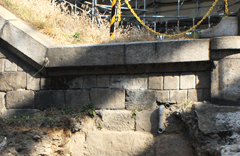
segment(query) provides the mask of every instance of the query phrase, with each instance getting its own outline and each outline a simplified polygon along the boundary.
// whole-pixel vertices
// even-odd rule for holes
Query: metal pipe
[[[159,134],[163,132],[164,130],[164,105],[160,105],[159,108],[159,118],[158,131]]]

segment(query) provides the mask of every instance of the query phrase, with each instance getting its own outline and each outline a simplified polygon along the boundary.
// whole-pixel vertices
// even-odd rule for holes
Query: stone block
[[[177,103],[179,104],[187,100],[187,90],[171,90],[170,93],[170,102]]]
[[[136,130],[139,131],[151,132],[152,134],[156,134],[158,131],[158,118],[159,120],[158,113],[158,109],[154,110],[151,111],[145,110],[138,112],[138,114],[136,116]]]
[[[174,89],[178,90],[179,88],[179,75],[175,74],[167,74],[165,75],[164,76],[164,90],[170,90]]]
[[[5,104],[5,97],[6,93],[4,92],[0,92],[0,113],[4,111],[6,109]]]
[[[12,21],[8,21],[4,26],[2,29],[2,32],[0,37],[5,41],[12,45],[16,50],[14,51],[19,57],[23,57],[23,59],[29,58],[40,65],[43,65],[46,55],[48,47],[54,46],[53,45],[50,40],[36,30],[31,26],[24,22],[20,20],[14,20]]]
[[[4,72],[4,69],[5,59],[0,59],[0,73]]]
[[[93,88],[97,86],[97,82],[96,75],[91,75],[87,76],[84,76],[83,79],[83,88],[84,88],[88,89]]]
[[[211,73],[209,72],[197,72],[196,75],[196,88],[199,89],[210,88],[211,84]]]
[[[203,89],[203,100],[210,101],[211,101],[211,93],[210,89]]]
[[[24,61],[20,59],[18,63],[18,67],[17,70],[20,71],[35,71],[35,70],[31,65]]]
[[[124,109],[125,107],[125,91],[122,89],[91,89],[90,92],[90,96],[91,102],[93,102],[97,109]]]
[[[147,149],[154,143],[154,139],[152,134],[144,132],[131,132],[125,131],[127,132],[107,131],[94,131],[89,133],[88,133],[86,137],[85,147],[86,147],[85,155],[105,155],[103,156],[112,155],[116,155],[114,156],[121,155],[139,155],[145,151]]]
[[[75,108],[77,109],[82,108],[82,107],[90,102],[89,95],[89,91],[87,90],[67,90],[66,93],[66,105],[71,108]]]
[[[114,44],[113,43],[109,44],[95,44],[72,46],[63,46],[59,47],[49,48],[47,56],[49,58],[50,62],[50,63],[49,67],[62,67],[80,66],[84,66],[105,65],[120,65],[124,64],[124,44],[118,43]]]
[[[163,88],[163,76],[149,76],[149,89],[155,89],[162,90]]]
[[[156,55],[157,61],[154,63],[161,63],[180,62],[186,62],[201,61],[205,61],[210,60],[210,52],[209,54],[210,44],[209,45],[210,40],[208,39],[204,39],[202,40],[178,40],[172,41],[156,42]]]
[[[44,89],[48,89],[51,83],[51,78],[47,78],[42,75],[41,76],[40,84],[41,90]]]
[[[41,81],[40,73],[37,73],[37,71],[29,71],[27,74],[27,89],[30,90],[40,90],[40,79]]]
[[[26,73],[22,72],[16,72],[10,73],[10,72],[8,73],[0,73],[0,91],[7,91],[21,89],[25,89],[26,87]]]
[[[17,72],[17,68],[18,60],[17,58],[9,58],[5,60],[4,71],[7,72]]]
[[[34,92],[32,91],[25,90],[21,91],[11,91],[7,92],[6,97],[6,108],[9,109],[23,109],[32,108],[33,110],[34,106]]]
[[[108,75],[98,75],[97,78],[97,87],[106,87],[106,88],[110,87],[110,76]]]
[[[100,112],[102,119],[102,123],[103,129],[105,129],[113,131],[128,131],[135,130],[135,122],[133,117],[132,119],[132,111],[122,110],[102,110]]]
[[[79,89],[83,88],[83,77],[81,76],[77,77],[76,77],[72,79],[68,82],[69,84],[69,88],[74,89]]]
[[[169,102],[169,91],[157,91],[156,94],[156,100],[161,103],[164,103]]]
[[[35,108],[42,109],[50,108],[53,107],[60,108],[64,106],[65,104],[65,100],[64,91],[58,90],[59,91],[49,90],[42,90],[35,93]]]
[[[199,89],[195,90],[197,89],[191,89],[193,90],[188,90],[188,96],[187,96],[189,101],[195,102],[199,101],[203,101],[203,89]]]
[[[156,42],[136,42],[132,43],[129,43],[125,44],[126,52],[126,64],[138,64],[155,63],[156,61],[155,43]]]
[[[113,88],[121,88],[129,90],[147,90],[147,76],[143,75],[113,75],[111,78],[111,82],[110,87]]]
[[[240,49],[240,45],[238,44],[240,41],[240,36],[226,36],[222,37],[216,37],[212,39],[211,40],[211,50],[216,50],[231,49]]]
[[[11,51],[1,48],[6,46],[2,45],[2,41],[0,39],[0,57],[1,59],[5,58],[9,58],[16,57]]]
[[[200,31],[200,37],[203,38],[211,38],[223,36],[237,36],[238,34],[238,18],[236,17],[223,17],[219,24],[216,26],[209,29],[204,29]]]
[[[0,6],[1,13],[0,14],[0,31],[4,25],[7,21],[8,20],[18,20],[18,18],[12,13],[6,9],[2,6]]]
[[[194,89],[196,87],[195,82],[195,75],[192,73],[182,73],[180,76],[180,89]]]
[[[156,102],[155,91],[131,91],[127,90],[126,93],[126,108],[130,110],[136,109],[141,110],[146,109],[150,109],[150,110],[156,107],[157,106]]]

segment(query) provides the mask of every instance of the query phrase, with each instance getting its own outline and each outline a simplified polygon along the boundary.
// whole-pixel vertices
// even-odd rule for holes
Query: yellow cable
[[[122,21],[121,20],[121,0],[119,0],[118,7],[118,22]]]
[[[228,4],[228,0],[225,0],[225,13],[226,17],[227,17],[229,13]]]
[[[216,5],[218,1],[219,0],[215,0],[215,1],[210,8],[204,17],[195,25],[191,28],[187,30],[184,32],[178,34],[170,35],[160,33],[155,31],[143,23],[143,22],[138,16],[132,8],[128,1],[129,0],[125,0],[125,2],[132,13],[135,17],[145,28],[154,33],[158,35],[169,37],[180,36],[185,34],[186,33],[191,31],[199,26],[203,21],[203,20],[207,18],[207,17]]]

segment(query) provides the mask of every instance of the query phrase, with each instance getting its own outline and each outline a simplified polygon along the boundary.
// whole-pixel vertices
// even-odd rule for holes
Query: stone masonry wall
[[[36,70],[26,63],[10,52],[0,48],[0,101],[1,99],[0,110],[25,109],[42,109],[52,107],[61,107],[65,105],[74,108],[79,108],[92,101],[96,106],[97,109],[136,109],[140,110],[145,109],[150,109],[157,105],[156,101],[162,103],[167,102],[176,103],[180,103],[187,100],[196,101],[210,100],[210,71],[200,72],[163,73],[134,74],[112,75],[95,75],[73,76],[46,77],[39,74]]]

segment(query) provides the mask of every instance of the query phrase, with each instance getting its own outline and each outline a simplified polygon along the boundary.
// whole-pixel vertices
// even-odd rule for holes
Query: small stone
[[[40,142],[41,140],[41,136],[37,135],[35,135],[34,137],[33,135],[33,140],[37,142]]]

